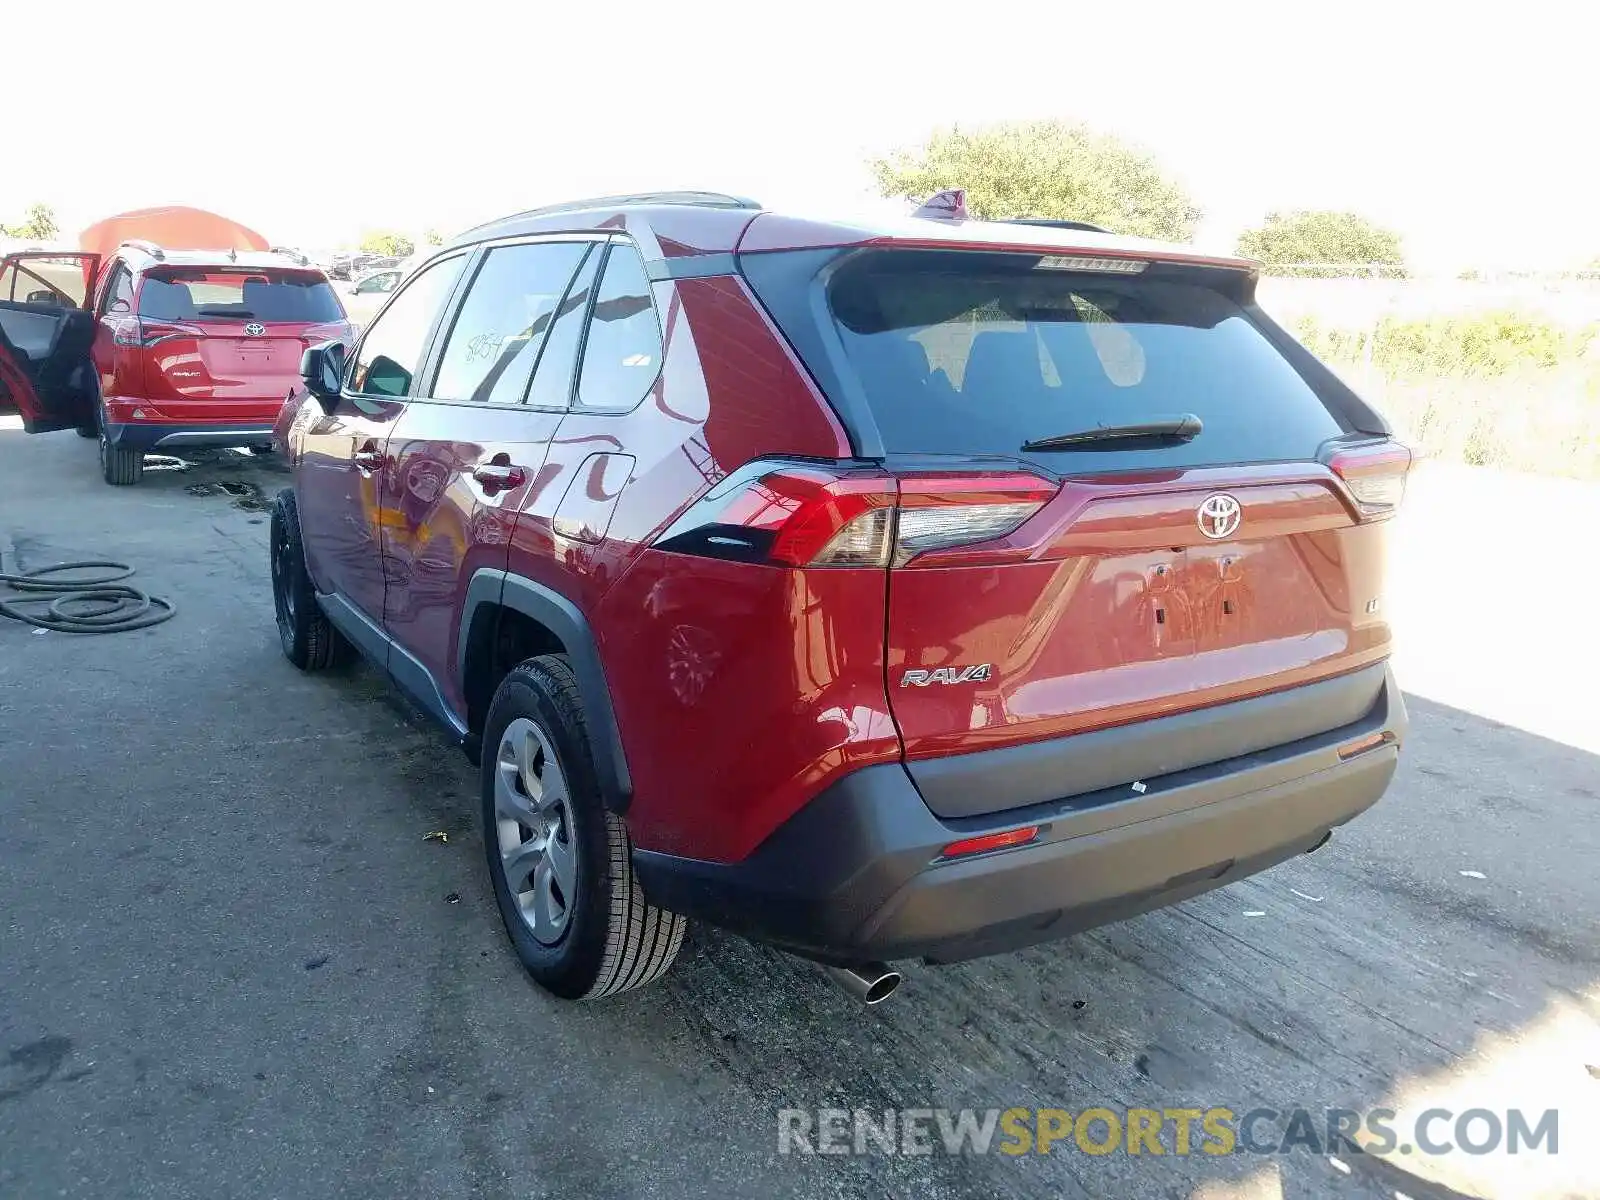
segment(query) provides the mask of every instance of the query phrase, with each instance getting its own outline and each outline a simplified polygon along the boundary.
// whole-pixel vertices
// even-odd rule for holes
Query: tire
[[[136,485],[142,479],[144,455],[142,450],[110,443],[104,424],[104,411],[102,407],[97,418],[96,435],[99,440],[99,457],[103,477],[106,483],[117,486]]]
[[[91,439],[99,438],[99,430],[97,425],[77,426],[75,431],[80,438]]]
[[[566,999],[602,999],[650,983],[668,970],[678,953],[687,923],[683,916],[650,906],[632,870],[630,840],[621,818],[606,809],[599,793],[577,681],[566,661],[554,655],[526,660],[507,675],[495,693],[486,722],[481,769],[481,792],[485,851],[495,896],[510,941],[525,969],[544,989]],[[527,784],[531,767],[540,796]]]
[[[280,640],[286,658],[301,671],[312,673],[346,665],[354,656],[353,648],[328,620],[317,603],[314,587],[306,570],[296,502],[292,489],[284,489],[275,497],[271,507],[269,550],[275,611]]]

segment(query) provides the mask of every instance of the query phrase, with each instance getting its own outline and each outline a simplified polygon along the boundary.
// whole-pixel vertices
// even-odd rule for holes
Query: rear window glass
[[[200,271],[170,271],[147,275],[140,288],[138,315],[161,320],[198,320],[252,322],[317,323],[341,321],[345,316],[334,291],[323,277],[299,273],[270,271],[220,272]]]
[[[865,255],[841,269],[830,284],[829,299],[849,361],[890,453],[986,453],[1029,457],[1059,471],[1307,458],[1342,429],[1334,414],[1234,301],[1201,283],[1041,268],[1033,255],[890,251]],[[1205,430],[1189,443],[1141,443],[1023,454],[1024,442],[1106,426],[1128,425],[1184,415],[1198,415]]]

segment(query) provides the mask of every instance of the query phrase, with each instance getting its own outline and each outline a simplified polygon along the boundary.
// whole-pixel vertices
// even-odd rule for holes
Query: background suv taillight
[[[190,326],[175,322],[150,320],[129,316],[119,319],[113,327],[113,343],[118,346],[149,348],[171,338],[201,336],[201,331]]]
[[[339,341],[348,345],[352,343],[354,338],[354,326],[349,321],[338,321],[319,324],[308,327],[299,334],[301,340],[308,346],[315,345],[328,341]]]
[[[756,463],[724,481],[680,519],[655,544],[662,550],[780,566],[818,568],[903,566],[929,551],[990,540],[1015,530],[1057,491],[1054,483],[1024,472],[923,472],[897,475],[872,467]]]

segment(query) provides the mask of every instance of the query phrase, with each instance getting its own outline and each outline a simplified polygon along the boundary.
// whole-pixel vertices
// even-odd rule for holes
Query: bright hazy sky
[[[770,205],[844,211],[871,196],[864,159],[951,123],[1047,116],[1079,119],[1140,142],[1183,182],[1206,213],[1201,240],[1225,243],[1272,207],[1352,207],[1398,229],[1419,261],[1574,265],[1600,254],[1600,7],[1591,0],[1481,4],[1192,0],[1187,3],[895,3],[819,0],[774,4],[599,0],[580,6],[435,0],[207,3],[180,17],[181,4],[15,1],[0,22],[7,138],[0,167],[0,220],[14,220],[35,199],[55,205],[69,233],[115,210],[183,202],[233,215],[276,241],[320,248],[380,227],[456,229],[541,203],[607,192],[700,186],[752,195]]]

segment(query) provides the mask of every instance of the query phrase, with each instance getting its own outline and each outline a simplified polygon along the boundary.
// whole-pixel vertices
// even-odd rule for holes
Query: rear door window
[[[389,397],[412,396],[416,373],[420,368],[431,328],[453,291],[465,263],[465,255],[459,254],[434,262],[412,277],[369,327],[359,347],[350,379],[350,389],[361,394]]]
[[[1054,270],[1032,255],[955,252],[884,251],[864,255],[835,273],[828,296],[848,360],[890,453],[992,454],[1035,459],[1053,470],[1072,471],[1305,459],[1344,429],[1326,404],[1234,301],[1201,281]],[[1024,442],[1106,426],[1136,424],[1185,414],[1198,415],[1205,430],[1188,443],[1100,445],[1067,451],[1022,451]]]
[[[267,270],[225,271],[202,269],[168,268],[147,273],[139,293],[138,314],[155,320],[216,322],[317,324],[343,321],[345,315],[333,290],[321,274]]]
[[[84,306],[98,259],[96,255],[72,254],[22,253],[0,262],[0,301],[71,308]]]
[[[470,286],[449,335],[431,394],[435,399],[481,403],[521,403],[573,277],[590,244],[569,242],[537,242],[496,247],[488,252]]]

